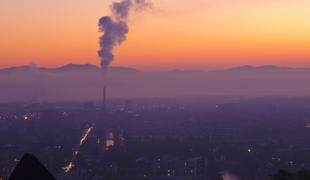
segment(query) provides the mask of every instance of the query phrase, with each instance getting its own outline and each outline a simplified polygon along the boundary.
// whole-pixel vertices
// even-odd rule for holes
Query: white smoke
[[[107,68],[114,59],[113,51],[115,46],[122,44],[126,39],[126,37],[129,31],[128,22],[128,18],[133,10],[135,12],[140,12],[151,8],[153,4],[147,0],[124,0],[112,3],[111,8],[111,16],[103,16],[99,21],[99,31],[104,34],[100,37],[100,49],[98,52],[101,62],[101,68]]]

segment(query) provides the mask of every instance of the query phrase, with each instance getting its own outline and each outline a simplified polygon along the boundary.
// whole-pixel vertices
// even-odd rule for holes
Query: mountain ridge
[[[290,71],[295,70],[310,70],[310,68],[305,68],[285,67],[273,65],[266,65],[258,66],[246,65],[242,65],[244,66],[239,66],[226,69],[226,71],[234,72],[238,72],[255,71],[271,71],[288,70]]]
[[[5,73],[24,72],[39,71],[56,73],[61,72],[74,72],[79,71],[79,72],[83,71],[88,72],[97,72],[101,70],[101,68],[95,65],[91,64],[66,64],[64,65],[59,67],[53,68],[43,67],[39,67],[31,65],[13,66],[15,67],[0,68],[0,73]],[[118,73],[136,73],[141,71],[139,70],[134,68],[124,67],[120,67],[116,66],[114,67],[110,67],[108,70],[108,71]]]
[[[53,68],[45,67],[39,67],[32,65],[25,65],[9,67],[4,68],[0,68],[0,73],[28,72],[37,71],[55,73],[72,72],[70,73],[79,72],[97,72],[101,71],[101,68],[95,65],[91,64],[65,64],[65,65]],[[306,68],[282,67],[283,66],[269,65],[256,66],[250,65],[244,65],[242,66],[238,66],[230,68],[219,70],[206,71],[202,70],[195,70],[177,69],[173,69],[165,71],[156,71],[154,72],[177,73],[193,73],[198,72],[196,73],[209,72],[231,72],[235,73],[242,72],[267,72],[292,71],[310,71],[310,68],[304,67]],[[144,72],[136,68],[116,66],[114,67],[109,67],[107,72],[116,73],[133,73]]]

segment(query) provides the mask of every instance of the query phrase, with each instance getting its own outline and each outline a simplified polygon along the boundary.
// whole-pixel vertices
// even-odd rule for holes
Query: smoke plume
[[[104,34],[100,37],[100,49],[98,52],[101,62],[101,67],[105,69],[110,65],[114,58],[113,51],[115,46],[122,44],[126,39],[126,37],[129,31],[128,22],[128,18],[132,11],[139,12],[143,11],[152,7],[152,4],[147,0],[124,0],[112,3],[110,7],[111,9],[111,16],[103,16],[99,21],[99,31]]]

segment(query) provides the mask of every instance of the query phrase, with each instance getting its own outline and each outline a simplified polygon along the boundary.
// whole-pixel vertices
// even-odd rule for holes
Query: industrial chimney
[[[101,109],[103,112],[106,111],[106,87],[104,87],[102,93],[102,104]]]

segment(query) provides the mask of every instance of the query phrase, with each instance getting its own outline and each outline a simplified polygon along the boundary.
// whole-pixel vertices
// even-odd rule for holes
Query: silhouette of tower
[[[102,93],[102,102],[101,109],[103,112],[106,111],[106,95],[107,91],[106,87],[104,87]]]

